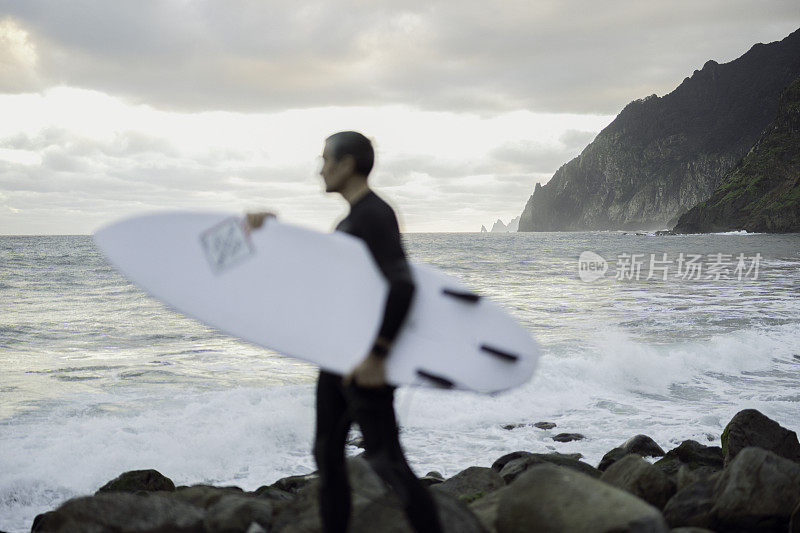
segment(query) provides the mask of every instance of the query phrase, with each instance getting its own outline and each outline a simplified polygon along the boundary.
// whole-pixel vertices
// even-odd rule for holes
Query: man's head
[[[352,131],[344,131],[333,134],[327,138],[323,154],[323,164],[320,174],[324,179],[327,192],[340,192],[343,188],[354,176],[366,180],[373,167],[374,159],[374,152],[370,140],[360,133]]]

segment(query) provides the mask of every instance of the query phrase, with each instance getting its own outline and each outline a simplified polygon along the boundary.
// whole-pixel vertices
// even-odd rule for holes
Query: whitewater
[[[800,430],[800,234],[774,235],[743,233],[671,236],[617,232],[404,234],[409,257],[440,267],[507,308],[542,343],[543,355],[537,375],[523,387],[495,396],[427,389],[401,388],[396,403],[406,455],[418,475],[435,469],[448,477],[471,465],[489,466],[497,457],[512,451],[580,453],[595,466],[604,453],[635,434],[645,433],[668,450],[687,438],[716,446],[725,423],[739,410],[754,407],[789,429]],[[87,236],[0,236],[0,531],[28,531],[35,515],[53,508],[67,498],[90,493],[125,470],[155,468],[178,484],[208,483],[253,489],[289,475],[311,472],[315,367],[223,335],[171,310],[127,282],[106,263]],[[583,433],[585,440],[559,444],[550,438],[559,432]],[[557,428],[545,431],[525,424],[553,421]]]

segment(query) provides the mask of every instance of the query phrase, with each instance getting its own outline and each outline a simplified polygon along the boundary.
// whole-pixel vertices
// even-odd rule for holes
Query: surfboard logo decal
[[[207,260],[213,272],[218,274],[254,255],[254,250],[248,236],[245,232],[240,219],[233,217],[229,217],[202,232],[200,236],[200,241]]]

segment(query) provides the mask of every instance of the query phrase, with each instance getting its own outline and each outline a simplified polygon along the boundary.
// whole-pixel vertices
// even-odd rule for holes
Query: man
[[[344,231],[365,241],[376,263],[389,283],[389,290],[382,323],[370,353],[345,377],[322,370],[318,377],[316,406],[317,410],[314,452],[320,475],[320,511],[324,531],[329,533],[346,531],[350,516],[351,505],[344,450],[347,434],[353,421],[359,424],[364,439],[365,455],[372,467],[398,495],[414,530],[420,532],[440,532],[441,528],[433,498],[407,465],[398,440],[398,429],[393,406],[394,390],[385,380],[385,358],[390,356],[392,343],[408,312],[414,288],[410,270],[402,245],[396,216],[392,208],[369,188],[367,180],[374,162],[374,152],[370,141],[360,133],[345,130],[327,137],[322,157],[323,165],[320,173],[326,185],[326,192],[341,194],[350,205],[350,212],[336,227],[336,231]],[[248,222],[253,227],[259,227],[266,213],[248,215]]]

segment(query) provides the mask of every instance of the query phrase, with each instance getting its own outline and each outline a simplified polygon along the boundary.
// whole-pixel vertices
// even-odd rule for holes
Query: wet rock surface
[[[744,410],[733,417],[721,438],[724,449],[688,440],[665,453],[651,438],[639,434],[605,454],[604,472],[580,460],[580,454],[536,453],[520,450],[495,458],[490,467],[472,466],[448,478],[433,470],[421,478],[435,499],[445,531],[449,533],[579,532],[663,532],[686,533],[800,532],[800,464],[792,460],[796,441],[795,434],[754,410]],[[314,473],[286,477],[250,492],[231,486],[196,485],[175,487],[170,479],[153,469],[125,472],[92,495],[69,499],[55,509],[36,516],[31,530],[35,532],[88,533],[107,531],[118,533],[222,533],[295,532],[312,533],[321,531],[318,495],[319,477]],[[352,501],[351,532],[411,532],[401,504],[362,456],[347,459]],[[653,463],[642,456],[662,457]],[[762,446],[739,446],[756,442]]]

